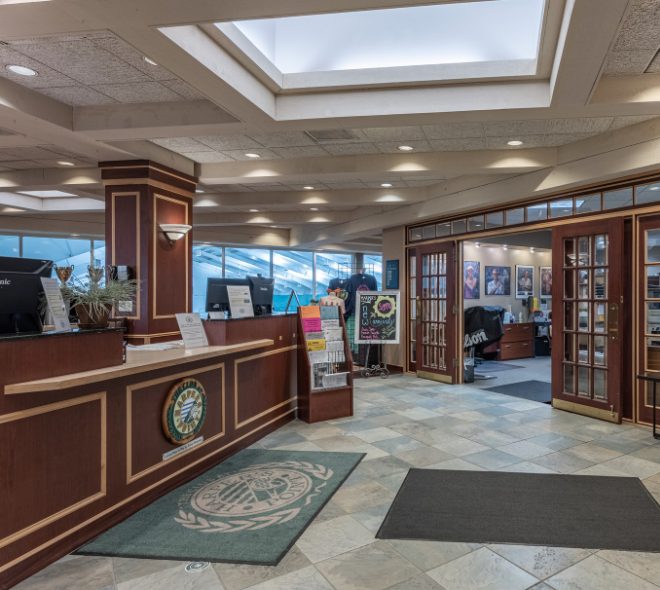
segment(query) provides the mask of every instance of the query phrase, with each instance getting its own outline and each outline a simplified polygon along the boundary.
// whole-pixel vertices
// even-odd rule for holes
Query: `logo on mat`
[[[332,470],[322,465],[296,461],[287,461],[253,466],[236,472],[222,475],[198,488],[188,497],[181,501],[179,514],[174,520],[187,528],[207,532],[225,533],[261,529],[291,520],[318,495],[333,474]]]
[[[181,445],[193,439],[202,428],[206,416],[207,406],[207,398],[204,388],[200,382],[194,379],[185,379],[177,384],[172,388],[165,401],[162,421],[165,435],[174,444]]]

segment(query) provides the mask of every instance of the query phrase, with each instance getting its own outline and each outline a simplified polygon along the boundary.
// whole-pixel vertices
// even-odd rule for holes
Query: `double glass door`
[[[453,243],[421,247],[417,249],[415,259],[415,308],[414,312],[415,344],[415,355],[416,369],[419,376],[454,383],[456,371],[455,367],[456,349],[455,339],[456,321],[455,294],[456,289],[455,248]]]
[[[621,422],[622,406],[622,360],[623,346],[622,318],[625,311],[623,276],[623,221],[617,219],[566,225],[553,230],[553,371],[552,378],[553,406],[617,422]]]

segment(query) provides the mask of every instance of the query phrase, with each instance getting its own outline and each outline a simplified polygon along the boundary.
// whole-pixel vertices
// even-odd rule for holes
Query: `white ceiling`
[[[270,225],[289,228],[291,245],[353,243],[389,227],[475,207],[568,190],[573,187],[658,169],[660,130],[660,4],[657,0],[503,1],[338,0],[333,4],[315,0],[224,2],[161,0],[53,0],[0,5],[0,226],[15,227],[15,210],[39,212],[40,220],[66,218],[67,222],[52,231],[69,231],[91,213],[104,211],[98,161],[146,158],[200,177],[205,192],[197,196],[195,223],[207,227]],[[270,42],[254,41],[264,52],[236,42],[235,30],[225,35],[212,23],[223,23],[250,36],[256,27],[269,32]],[[61,190],[76,197],[46,198],[16,194],[25,190]],[[5,68],[12,63],[36,69],[36,77],[19,77]],[[534,64],[513,68],[500,80],[494,64],[530,61]],[[542,3],[543,34],[537,39],[535,25],[524,26],[523,10],[535,23]],[[340,71],[345,78],[324,78],[317,69],[365,67]],[[468,33],[463,32],[455,16],[470,13]],[[496,12],[515,9],[515,17],[499,23]],[[407,21],[402,17],[412,6],[423,21]],[[517,148],[506,143],[513,138],[524,142]],[[491,63],[487,70],[475,70],[475,64]],[[59,166],[63,160],[74,163],[73,169]],[[400,152],[401,144],[413,147],[412,152]]]

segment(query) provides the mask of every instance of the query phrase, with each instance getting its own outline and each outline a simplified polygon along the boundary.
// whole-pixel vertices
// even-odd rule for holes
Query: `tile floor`
[[[660,588],[660,554],[506,545],[375,540],[374,536],[408,468],[494,470],[548,473],[639,476],[656,499],[660,500],[660,448],[648,430],[630,425],[615,425],[552,409],[547,405],[484,391],[470,386],[449,386],[405,376],[394,376],[387,380],[373,379],[356,381],[356,417],[314,425],[294,422],[259,442],[259,446],[271,449],[362,451],[368,455],[277,567],[215,564],[189,574],[182,562],[68,556],[16,587],[22,590],[52,589],[73,590],[145,590],[152,589],[203,590],[468,590],[543,590],[648,590]]]
[[[473,386],[483,389],[524,381],[534,380],[538,381],[551,382],[551,356],[545,356],[507,361],[497,361],[517,367],[521,367],[505,371],[489,372],[481,368],[478,364],[475,368],[476,373],[485,373],[496,378],[493,379],[483,380],[476,379]]]

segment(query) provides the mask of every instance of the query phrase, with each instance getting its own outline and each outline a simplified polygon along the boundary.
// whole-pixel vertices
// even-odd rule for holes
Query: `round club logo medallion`
[[[175,521],[186,528],[205,533],[229,533],[257,530],[287,522],[293,519],[320,494],[333,474],[333,470],[323,465],[294,460],[254,465],[234,472],[222,474],[196,488],[181,498]]]
[[[204,424],[207,408],[207,398],[204,388],[200,382],[194,379],[185,379],[174,386],[170,391],[165,401],[162,421],[165,435],[174,444],[181,445],[193,439],[199,432]]]

